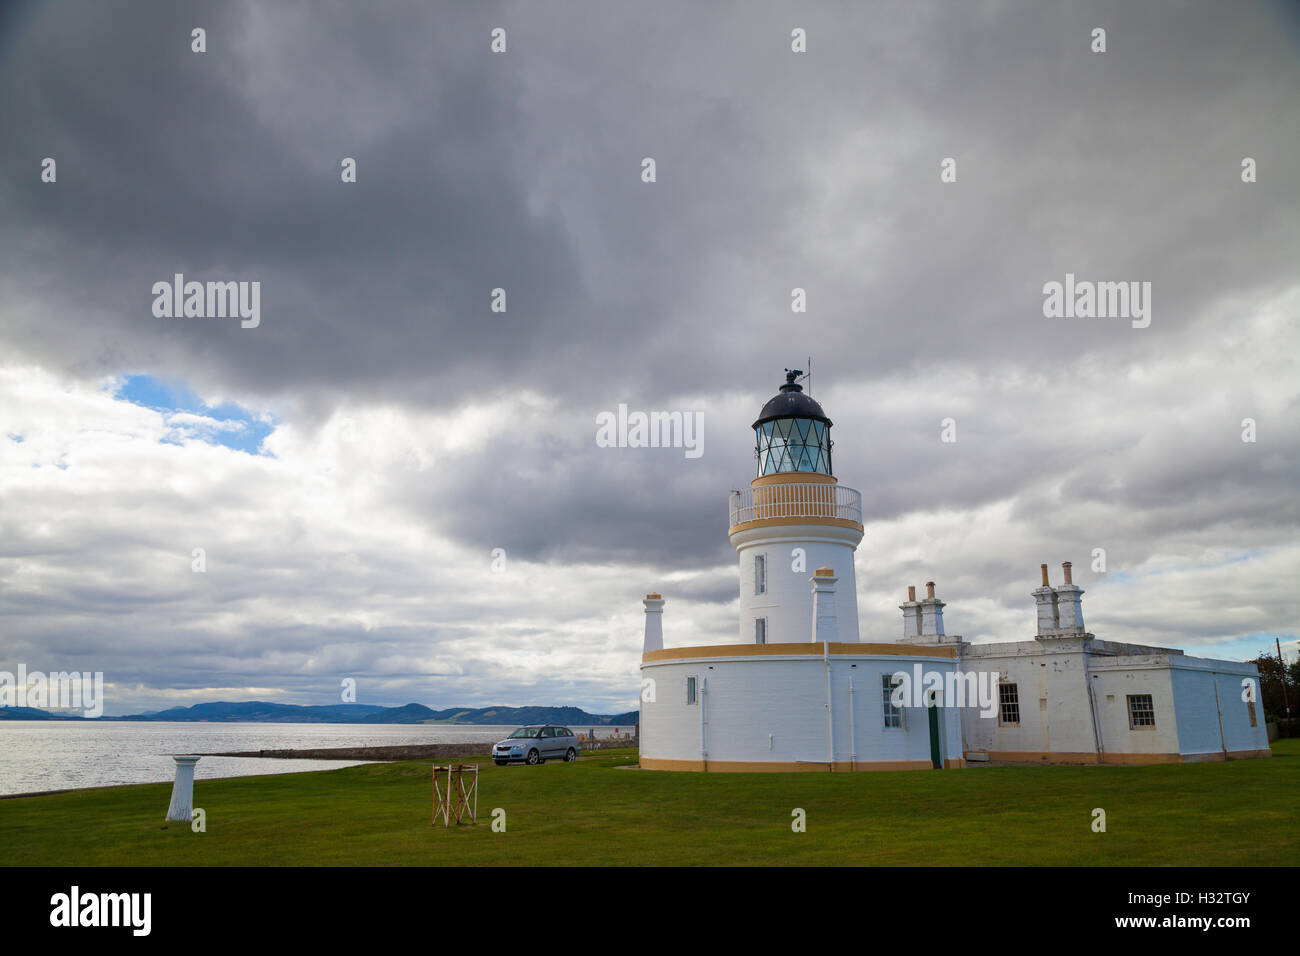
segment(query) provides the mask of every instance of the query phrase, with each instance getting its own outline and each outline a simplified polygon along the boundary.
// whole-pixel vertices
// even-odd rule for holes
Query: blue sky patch
[[[1229,660],[1252,660],[1261,654],[1276,655],[1274,639],[1279,638],[1282,647],[1284,659],[1288,661],[1295,659],[1297,635],[1293,632],[1283,630],[1277,632],[1248,634],[1229,640],[1212,644],[1183,645],[1175,644],[1170,646],[1180,646],[1190,656],[1206,657]]]
[[[215,406],[206,404],[195,392],[182,382],[165,380],[149,375],[130,375],[124,377],[114,393],[114,398],[161,412],[171,430],[162,442],[178,444],[195,439],[256,455],[270,454],[261,448],[263,440],[274,430],[276,423],[270,415],[255,413],[233,402],[225,402]]]

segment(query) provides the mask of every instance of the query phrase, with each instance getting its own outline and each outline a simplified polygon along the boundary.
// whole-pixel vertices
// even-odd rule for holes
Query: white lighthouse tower
[[[739,643],[784,643],[827,640],[847,642],[859,641],[854,553],[863,536],[860,492],[838,484],[832,470],[831,420],[797,382],[800,370],[787,370],[786,384],[765,404],[755,422],[757,473],[749,490],[731,493],[729,537],[740,561]],[[831,619],[837,634],[813,625],[815,594],[825,605],[828,587],[827,578],[837,611]]]

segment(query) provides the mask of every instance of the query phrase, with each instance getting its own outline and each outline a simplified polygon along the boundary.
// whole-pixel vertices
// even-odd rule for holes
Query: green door
[[[928,715],[931,758],[933,769],[943,769],[940,746],[940,737],[938,708],[933,703],[933,697],[931,697],[932,705],[927,708]]]

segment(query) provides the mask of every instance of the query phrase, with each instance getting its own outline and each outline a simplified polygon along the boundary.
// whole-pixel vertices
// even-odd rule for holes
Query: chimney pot
[[[1049,586],[1048,569],[1047,564],[1040,564],[1042,586],[1045,587]]]
[[[935,583],[932,581],[926,583],[927,593],[927,599],[935,599]]]
[[[1064,578],[1064,582],[1067,586],[1072,584],[1072,566],[1071,562],[1064,562],[1062,566]]]
[[[908,586],[908,602],[915,602],[916,598],[915,590],[915,586]]]

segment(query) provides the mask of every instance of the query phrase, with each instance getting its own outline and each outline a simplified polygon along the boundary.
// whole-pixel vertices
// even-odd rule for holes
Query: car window
[[[553,727],[547,727],[547,736],[551,737],[555,737],[559,736],[558,729]]]
[[[567,728],[561,728],[559,732],[559,736],[568,737],[574,736],[571,730]]]

